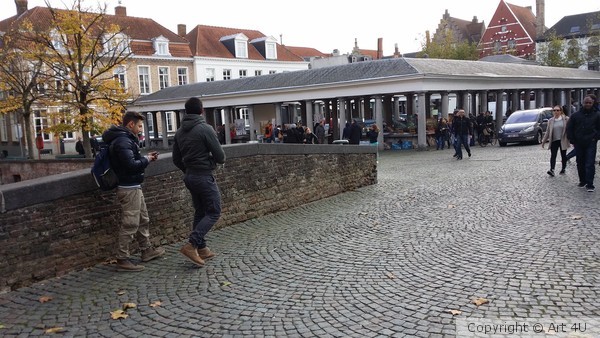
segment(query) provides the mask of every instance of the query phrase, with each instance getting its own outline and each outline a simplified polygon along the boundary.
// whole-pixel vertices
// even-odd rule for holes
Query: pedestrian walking
[[[579,180],[578,187],[585,188],[589,192],[595,192],[594,180],[595,172],[595,159],[597,147],[597,142],[600,137],[600,113],[594,109],[594,98],[588,95],[584,98],[582,108],[572,115],[567,126],[567,136],[571,144],[574,145],[576,152],[576,160]]]
[[[205,265],[205,260],[214,257],[215,253],[210,250],[206,244],[205,236],[218,220],[221,214],[221,195],[214,174],[217,164],[225,163],[225,154],[214,129],[206,122],[202,101],[195,97],[191,97],[185,104],[186,114],[182,121],[181,126],[176,132],[173,147],[172,158],[173,162],[184,174],[183,180],[192,197],[194,209],[193,229],[189,237],[189,242],[180,249],[181,253],[196,265],[201,266]]]
[[[567,163],[567,157],[566,152],[569,146],[569,142],[567,138],[566,127],[569,117],[565,115],[562,107],[558,105],[553,107],[553,117],[548,120],[547,128],[542,140],[542,147],[543,149],[546,142],[550,142],[549,148],[551,152],[550,163],[550,170],[547,171],[547,174],[553,177],[555,176],[555,169],[557,154],[560,149],[561,163],[562,164],[560,174],[565,174],[565,171]]]
[[[456,116],[454,116],[452,124],[453,129],[456,140],[456,157],[458,161],[463,159],[462,147],[463,145],[470,158],[472,156],[471,151],[469,145],[469,136],[472,135],[472,130],[469,118],[465,117],[465,112],[463,109],[459,109]]]

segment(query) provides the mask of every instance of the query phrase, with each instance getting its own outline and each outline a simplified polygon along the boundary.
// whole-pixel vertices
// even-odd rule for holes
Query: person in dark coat
[[[350,122],[346,122],[346,124],[343,130],[342,137],[342,139],[346,139],[346,140],[350,139],[351,125],[351,123]]]
[[[83,143],[81,137],[78,137],[78,140],[75,145],[75,149],[79,155],[85,155],[85,151],[83,145]]]
[[[594,181],[595,171],[595,159],[597,148],[597,142],[600,138],[600,114],[594,107],[595,103],[593,97],[589,95],[584,98],[582,108],[577,112],[572,115],[567,124],[567,137],[570,143],[574,145],[576,153],[576,159],[579,181],[578,186],[582,188],[585,187],[589,193],[595,191]]]
[[[324,124],[325,120],[323,119],[321,119],[319,123],[315,126],[314,132],[318,140],[318,143],[321,144],[325,144],[325,131]]]
[[[141,253],[141,261],[146,262],[164,255],[165,249],[160,247],[154,248],[149,239],[150,235],[149,228],[149,217],[141,185],[144,179],[144,172],[149,163],[157,160],[159,152],[153,152],[145,156],[140,155],[138,133],[142,130],[144,117],[136,112],[128,112],[124,115],[122,125],[109,128],[102,136],[104,142],[111,147],[109,153],[111,165],[118,179],[118,186],[116,194],[119,203],[122,209],[122,217],[117,240],[116,267],[122,271],[143,271],[144,266],[134,264],[130,259],[129,246],[134,237],[137,239]]]
[[[468,154],[469,157],[471,157],[471,151],[469,145],[469,136],[472,135],[472,130],[470,120],[465,116],[465,112],[463,109],[459,109],[457,115],[453,119],[452,126],[455,137],[457,141],[456,147],[457,157],[456,155],[457,160],[462,160],[463,157],[461,144],[463,145]]]
[[[362,129],[354,119],[350,127],[350,131],[349,144],[353,144],[357,145],[360,144],[360,140],[362,135]]]

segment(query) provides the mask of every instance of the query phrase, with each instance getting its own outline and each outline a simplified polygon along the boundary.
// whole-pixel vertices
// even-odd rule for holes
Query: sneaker
[[[186,243],[180,250],[181,253],[191,261],[195,264],[199,266],[203,266],[205,263],[203,259],[199,256],[197,250],[193,246],[191,243]]]
[[[553,177],[555,176],[554,171],[552,168],[551,170],[547,171],[547,174]]]
[[[142,262],[147,262],[156,258],[163,256],[165,253],[165,249],[161,247],[155,248],[151,247],[143,251],[141,257]]]
[[[565,169],[562,169],[559,173],[560,175],[564,175],[565,173]]]
[[[586,188],[587,192],[593,192],[595,191],[595,187],[592,185],[587,185]]]
[[[580,188],[582,188],[586,187],[586,184],[584,183],[579,182],[577,186]]]
[[[144,270],[144,266],[140,265],[136,265],[128,259],[117,259],[117,264],[116,262],[117,270],[120,271],[130,271],[135,272]]]

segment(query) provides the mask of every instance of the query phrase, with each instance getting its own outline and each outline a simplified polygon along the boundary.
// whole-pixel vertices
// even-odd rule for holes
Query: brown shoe
[[[130,271],[135,272],[144,270],[144,266],[140,265],[136,265],[132,263],[129,259],[118,259],[116,264],[118,272],[119,271]]]
[[[206,260],[216,256],[216,253],[213,252],[207,247],[201,249],[197,249],[197,252],[200,257],[204,260]]]
[[[205,263],[203,259],[199,256],[196,250],[191,243],[186,243],[180,250],[180,252],[195,264],[199,266],[203,266]]]
[[[161,247],[155,248],[151,247],[142,251],[141,259],[143,262],[147,262],[153,259],[163,256],[165,253],[165,249]]]

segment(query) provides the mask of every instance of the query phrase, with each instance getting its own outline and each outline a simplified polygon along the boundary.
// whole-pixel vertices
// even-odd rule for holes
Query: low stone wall
[[[0,293],[75,270],[92,266],[113,257],[115,239],[121,214],[114,192],[102,192],[97,189],[87,168],[78,171],[0,186]],[[376,183],[377,175],[375,147],[361,146],[318,145],[242,144],[224,147],[227,158],[225,165],[217,169],[216,178],[222,192],[223,212],[216,228],[233,224]],[[182,174],[172,163],[170,154],[161,154],[161,159],[148,166],[143,187],[150,216],[152,240],[157,245],[172,244],[186,239],[190,231],[193,215],[191,198],[182,181]]]
[[[93,159],[75,158],[70,159],[64,159],[56,160],[52,159],[48,160],[0,160],[0,184],[7,184],[29,180],[35,178],[59,174],[85,168],[90,169],[93,163]]]

